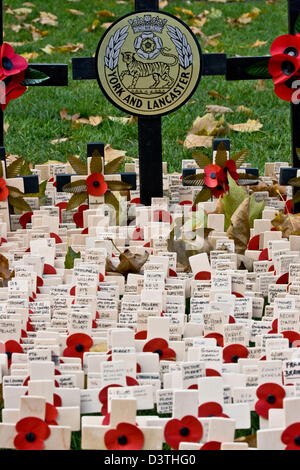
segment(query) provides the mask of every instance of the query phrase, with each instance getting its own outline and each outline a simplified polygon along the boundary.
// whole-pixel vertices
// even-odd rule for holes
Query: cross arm
[[[48,75],[49,79],[35,85],[29,85],[32,86],[68,86],[68,64],[39,64],[35,63],[33,64],[29,64],[30,68],[44,73]]]
[[[237,57],[227,58],[226,65],[226,80],[240,80],[263,79],[270,79],[271,77],[268,71],[268,63],[271,56],[260,56],[256,57]]]

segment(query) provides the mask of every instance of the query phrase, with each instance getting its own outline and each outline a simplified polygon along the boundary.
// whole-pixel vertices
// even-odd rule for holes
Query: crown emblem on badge
[[[157,16],[158,17],[153,17],[150,15],[145,15],[144,18],[138,17],[137,17],[133,20],[129,20],[129,22],[135,34],[142,32],[151,32],[162,33],[165,25],[168,21],[165,19],[161,19]]]

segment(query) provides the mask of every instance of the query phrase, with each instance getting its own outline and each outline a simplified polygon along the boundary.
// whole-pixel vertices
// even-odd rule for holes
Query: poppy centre
[[[121,445],[126,445],[128,441],[127,437],[124,435],[122,435],[118,437],[118,443]]]
[[[28,442],[34,442],[36,438],[35,434],[32,432],[28,432],[30,433],[27,433],[25,437]]]
[[[180,429],[180,435],[184,437],[188,436],[190,434],[190,430],[186,427],[184,427]]]

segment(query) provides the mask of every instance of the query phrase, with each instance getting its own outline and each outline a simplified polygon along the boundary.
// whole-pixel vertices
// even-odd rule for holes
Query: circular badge
[[[109,28],[101,39],[97,49],[96,58],[97,75],[99,84],[106,97],[116,106],[127,113],[139,116],[148,117],[168,114],[183,105],[192,95],[196,89],[201,77],[201,51],[199,43],[189,28],[174,16],[164,13],[154,11],[152,12],[138,12],[124,16],[116,22]]]

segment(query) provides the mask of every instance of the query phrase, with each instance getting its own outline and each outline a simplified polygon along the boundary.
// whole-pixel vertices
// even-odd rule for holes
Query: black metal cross
[[[162,174],[162,144],[161,117],[138,117],[138,124],[139,155],[140,169],[140,181],[141,203],[145,205],[151,205],[151,197],[162,197],[163,193]],[[267,79],[271,78],[266,66],[271,56],[255,57],[239,57],[227,58],[226,54],[219,53],[217,54],[202,54],[202,75],[207,76],[224,75],[227,80],[244,80]],[[298,157],[296,149],[300,147],[300,106],[291,103],[291,114],[292,162],[294,167],[300,169],[300,161]],[[74,80],[96,79],[96,62],[94,58],[73,58],[72,63]],[[300,0],[288,0],[289,24],[289,30],[290,34],[294,34],[294,27],[300,11]],[[135,0],[135,11],[159,11],[159,0]]]
[[[41,72],[45,74],[50,78],[40,83],[30,86],[52,86],[56,87],[61,86],[68,86],[68,65],[64,64],[29,64],[31,69]],[[26,177],[26,185],[24,181],[25,194],[34,193],[38,192],[38,177],[35,175]],[[4,114],[0,108],[0,159],[5,160],[4,134]],[[4,1],[0,0],[0,45],[4,44],[3,43],[3,2]]]

